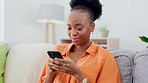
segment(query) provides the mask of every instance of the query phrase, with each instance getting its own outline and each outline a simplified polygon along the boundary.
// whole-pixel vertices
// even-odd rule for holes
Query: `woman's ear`
[[[92,33],[95,29],[95,25],[94,21],[91,25],[91,31]]]

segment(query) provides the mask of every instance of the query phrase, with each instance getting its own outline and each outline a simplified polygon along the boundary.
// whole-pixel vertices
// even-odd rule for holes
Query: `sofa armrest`
[[[136,54],[136,52],[130,50],[124,49],[118,49],[116,50],[112,50],[111,52],[113,53],[114,57],[115,58],[117,63],[120,70],[121,77],[122,81],[122,83],[132,83],[133,79],[132,81],[133,77],[133,64],[134,58]]]
[[[53,50],[51,49],[55,46],[51,44],[29,44],[21,43],[16,45],[11,48],[7,57],[6,66],[4,77],[4,79],[5,83],[37,83],[42,71],[46,60],[47,54],[46,55],[48,49],[49,50]]]

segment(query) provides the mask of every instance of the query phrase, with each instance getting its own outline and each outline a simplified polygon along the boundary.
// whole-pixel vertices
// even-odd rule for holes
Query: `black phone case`
[[[51,59],[52,58],[55,59],[53,58],[58,58],[63,59],[63,58],[60,52],[58,51],[47,51],[47,52]]]

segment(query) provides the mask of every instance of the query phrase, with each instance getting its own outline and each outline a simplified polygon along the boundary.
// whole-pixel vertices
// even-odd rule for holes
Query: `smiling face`
[[[73,44],[78,45],[80,45],[85,44],[90,42],[90,35],[92,31],[93,33],[95,24],[93,23],[92,22],[89,18],[89,14],[86,12],[84,12],[80,10],[75,10],[71,11],[71,12],[68,18],[67,27],[68,25],[67,30],[68,34]]]

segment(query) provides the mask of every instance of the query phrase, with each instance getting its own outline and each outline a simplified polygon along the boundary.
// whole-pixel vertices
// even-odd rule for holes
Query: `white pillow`
[[[29,44],[21,43],[23,44],[18,44],[11,48],[9,53],[7,57],[5,73],[4,78],[4,82],[7,83],[38,83],[38,80],[40,76],[44,66],[46,60],[47,54],[47,50],[52,50],[54,46],[53,44]]]

